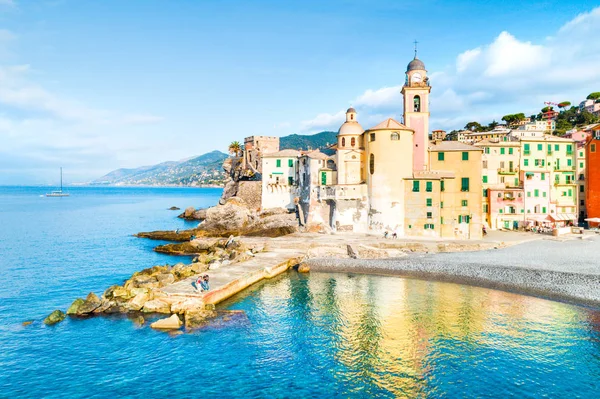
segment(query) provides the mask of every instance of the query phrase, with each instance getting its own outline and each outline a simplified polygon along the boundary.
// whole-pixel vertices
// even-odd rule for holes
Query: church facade
[[[359,124],[356,110],[352,107],[346,111],[346,120],[339,129],[335,157],[335,171],[322,170],[320,179],[317,199],[307,210],[309,221],[312,217],[326,221],[334,230],[366,232],[387,231],[402,236],[423,236],[465,239],[477,239],[482,237],[482,186],[481,165],[482,149],[458,142],[439,142],[431,146],[429,142],[429,96],[431,89],[424,63],[416,57],[407,66],[405,83],[401,91],[403,98],[403,118],[404,124],[390,118],[366,130]]]

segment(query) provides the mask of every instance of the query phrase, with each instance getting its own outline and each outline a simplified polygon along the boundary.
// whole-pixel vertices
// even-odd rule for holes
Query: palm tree
[[[237,141],[232,141],[228,148],[229,152],[229,153],[235,156],[238,156],[242,149],[242,148],[241,144]]]

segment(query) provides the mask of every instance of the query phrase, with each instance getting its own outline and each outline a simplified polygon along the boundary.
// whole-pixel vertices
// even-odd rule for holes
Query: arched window
[[[395,132],[394,131],[391,135],[391,139],[392,141],[396,141],[400,140],[400,137],[399,133]]]
[[[345,147],[345,138],[342,138],[342,147]]]
[[[354,115],[352,113],[350,116],[351,121],[352,120],[353,120]]]
[[[355,147],[356,143],[356,140],[353,136],[351,139],[351,146],[354,147]]]
[[[419,112],[421,111],[421,107],[420,96],[416,95],[414,98],[414,112]]]
[[[374,172],[375,165],[374,154],[371,154],[370,157],[370,164],[369,162],[370,169],[370,173],[373,174]]]

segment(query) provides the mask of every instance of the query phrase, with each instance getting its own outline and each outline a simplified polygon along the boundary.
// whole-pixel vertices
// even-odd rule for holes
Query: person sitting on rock
[[[202,291],[209,291],[209,277],[208,275],[204,275],[201,280],[199,279]]]
[[[201,274],[197,279],[195,283],[195,287],[198,292],[202,292],[204,291],[203,286],[203,277]]]

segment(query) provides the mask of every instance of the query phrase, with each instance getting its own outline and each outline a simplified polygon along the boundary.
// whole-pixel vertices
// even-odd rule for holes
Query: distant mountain
[[[324,131],[319,133],[311,135],[302,135],[294,134],[280,138],[280,149],[296,149],[300,150],[317,149],[323,150],[329,145],[335,144],[337,141],[337,132],[328,131]]]
[[[214,151],[203,155],[174,162],[170,161],[151,166],[143,166],[138,168],[128,169],[119,169],[109,173],[93,181],[92,184],[131,185],[173,185],[192,186],[208,184],[222,184],[225,178],[221,165],[228,155],[219,151]]]
[[[178,161],[169,161],[154,165],[128,169],[122,168],[111,172],[91,182],[91,184],[130,185],[171,185],[192,186],[212,184],[223,184],[226,176],[222,169],[222,163],[229,155],[219,151],[214,151],[203,155],[189,158]],[[318,149],[331,156],[332,151],[326,149],[330,145],[336,143],[337,132],[325,131],[311,135],[302,135],[294,134],[286,136],[280,138],[280,149],[297,149],[301,150]]]

